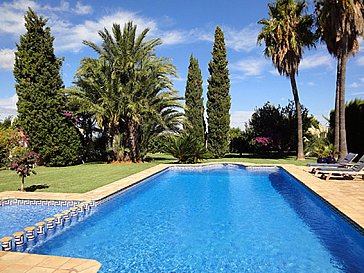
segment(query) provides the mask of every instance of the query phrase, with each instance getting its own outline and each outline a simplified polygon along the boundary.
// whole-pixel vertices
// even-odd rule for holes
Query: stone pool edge
[[[176,164],[161,164],[142,171],[91,191],[82,194],[64,193],[44,193],[0,192],[0,201],[8,199],[36,200],[59,201],[97,201],[110,199],[124,191],[144,181],[150,177],[165,170],[170,167],[193,167],[213,165],[222,165],[226,164],[248,166],[255,166],[260,167],[264,166],[271,167],[281,167],[315,193],[321,197],[340,212],[346,216],[359,226],[364,229],[364,192],[357,192],[355,185],[363,186],[363,180],[343,182],[349,186],[341,188],[342,181],[326,181],[318,178],[307,172],[309,168],[288,164],[259,164],[239,162],[209,162],[211,163],[191,164],[182,165]],[[58,265],[64,261],[64,264],[75,262],[83,262],[90,267],[75,272],[96,273],[100,269],[101,265],[98,261],[94,260],[53,256],[32,254],[13,252],[4,252],[0,251],[0,272],[37,272],[37,267],[43,263],[39,262],[39,256],[46,257],[43,259],[49,259],[48,267],[52,268],[58,272],[72,272],[70,268],[62,268]],[[34,261],[25,264],[22,268],[29,267],[29,269],[21,270],[22,264],[18,264],[22,261]],[[6,271],[9,267],[19,268],[18,271],[11,270]],[[348,188],[350,192],[350,183],[354,183],[350,194],[348,194],[347,189]]]

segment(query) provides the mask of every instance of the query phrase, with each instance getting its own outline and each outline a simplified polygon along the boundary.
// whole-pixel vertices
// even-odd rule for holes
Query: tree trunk
[[[340,159],[344,158],[347,154],[348,152],[347,147],[346,134],[345,113],[345,94],[346,72],[346,66],[348,57],[347,54],[343,54],[343,57],[341,57],[341,69],[340,82],[339,103],[339,120],[340,132],[339,153],[339,159]]]
[[[133,163],[134,162],[135,163],[139,161],[139,157],[138,142],[137,144],[138,138],[138,127],[136,122],[130,119],[128,123],[128,139],[130,151],[130,157]]]
[[[299,99],[297,87],[294,73],[291,73],[290,76],[291,83],[294,100],[296,108],[297,118],[297,160],[303,160],[305,159],[304,155],[303,146],[303,138],[302,119],[302,114],[301,107]]]
[[[107,157],[108,151],[108,122],[104,121],[102,123],[102,129],[101,136],[102,142],[101,140],[102,150],[102,154],[103,160],[108,160],[108,155]]]
[[[21,188],[20,189],[22,193],[24,190],[24,182],[25,178],[22,174],[22,177]]]
[[[335,118],[334,137],[334,146],[337,152],[338,150],[339,152],[340,142],[340,96],[341,80],[342,70],[341,72],[342,67],[342,65],[341,67],[342,62],[341,58],[338,58],[337,69],[336,89],[335,104]]]

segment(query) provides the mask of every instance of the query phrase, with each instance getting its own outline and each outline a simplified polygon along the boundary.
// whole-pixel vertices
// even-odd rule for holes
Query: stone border
[[[27,199],[2,199],[4,200],[0,200],[0,207],[2,206],[15,205],[32,205],[51,206],[62,206],[71,207],[76,206],[76,205],[81,203],[83,201],[67,200],[47,200]]]

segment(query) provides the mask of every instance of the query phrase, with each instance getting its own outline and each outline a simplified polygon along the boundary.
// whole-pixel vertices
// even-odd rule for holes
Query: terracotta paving
[[[42,255],[31,254],[15,252],[0,252],[0,272],[4,273],[47,273],[96,273],[100,269],[101,265],[100,263],[94,260],[82,259],[77,258],[61,257]]]
[[[315,176],[309,173],[310,168],[286,164],[264,164],[264,166],[280,166],[286,170],[312,190],[318,194],[359,225],[364,229],[364,179],[346,180],[338,180],[334,179],[326,181]],[[4,252],[0,252],[0,273],[10,272],[15,273],[21,272],[34,273],[50,272],[55,273],[67,272],[72,273],[96,273],[102,265],[98,262],[93,260],[52,256],[29,254],[24,253]],[[108,196],[113,193],[134,185],[140,181],[173,165],[161,164],[138,173],[86,193],[80,194],[65,193],[21,192],[0,192],[0,199],[9,199],[13,198],[24,199],[57,200],[73,200],[77,201],[98,200]],[[263,166],[261,165],[242,163],[220,162],[218,163],[206,163],[200,165],[225,164],[239,164],[247,166]]]

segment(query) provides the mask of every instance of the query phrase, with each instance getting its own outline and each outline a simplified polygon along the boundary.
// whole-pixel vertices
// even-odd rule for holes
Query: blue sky
[[[175,79],[175,89],[184,94],[185,83],[190,53],[198,58],[203,75],[205,102],[206,98],[208,71],[208,63],[211,58],[214,29],[218,25],[222,28],[225,34],[230,72],[232,105],[231,110],[231,126],[242,128],[256,107],[261,107],[267,100],[275,104],[286,105],[292,96],[289,80],[277,74],[269,59],[263,56],[263,46],[256,45],[256,37],[261,27],[256,22],[267,16],[267,5],[269,1],[262,0],[250,1],[233,0],[225,1],[190,0],[180,1],[150,0],[96,1],[42,1],[21,0],[7,1],[1,0],[0,5],[0,119],[10,114],[16,114],[15,80],[12,73],[14,58],[15,45],[19,40],[19,36],[25,32],[23,16],[29,5],[38,13],[49,19],[49,25],[55,40],[55,51],[57,56],[65,58],[61,73],[66,87],[72,86],[73,77],[83,57],[96,57],[94,52],[82,44],[82,40],[100,42],[97,32],[105,27],[110,29],[113,23],[122,24],[131,20],[138,25],[139,29],[150,28],[149,37],[161,37],[164,44],[157,49],[157,55],[171,58],[178,69],[179,79]],[[336,72],[336,61],[327,52],[325,45],[318,44],[316,49],[306,51],[300,65],[297,81],[301,101],[315,117],[324,123],[322,116],[328,116],[329,111],[334,107]],[[347,101],[357,98],[364,99],[364,44],[361,40],[361,51],[349,60],[347,70]]]

